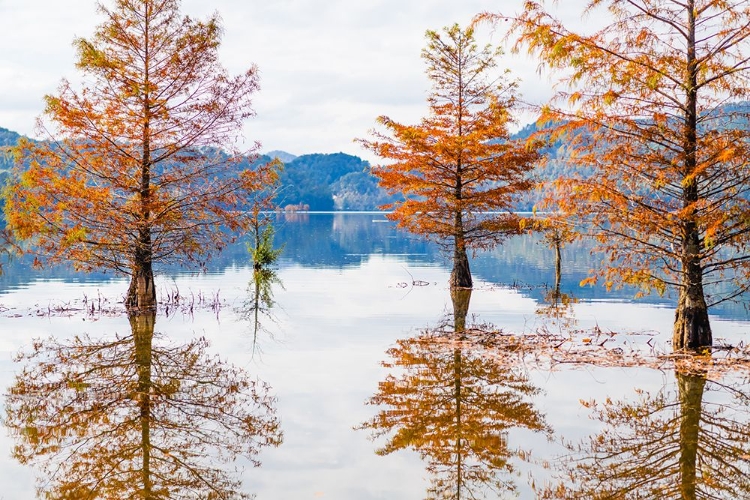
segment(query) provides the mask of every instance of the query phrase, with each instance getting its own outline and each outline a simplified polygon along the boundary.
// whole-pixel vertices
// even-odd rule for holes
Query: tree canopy
[[[40,120],[40,130],[49,140],[42,142],[20,141],[17,166],[8,189],[5,210],[8,225],[18,239],[32,241],[39,255],[53,261],[71,260],[78,269],[89,270],[104,268],[130,275],[131,285],[126,301],[130,308],[148,308],[154,305],[153,262],[201,262],[250,224],[251,215],[245,209],[257,201],[262,185],[276,174],[272,164],[242,167],[257,145],[242,153],[235,147],[243,121],[252,116],[251,98],[259,87],[256,66],[237,76],[230,76],[217,60],[222,30],[217,14],[202,22],[179,14],[179,0],[114,0],[111,8],[99,4],[98,10],[104,19],[91,38],[74,40],[78,55],[77,66],[84,76],[80,90],[64,79],[57,93],[46,97],[45,115]]]
[[[574,32],[545,10],[542,2],[528,0],[522,13],[512,18],[510,33],[517,36],[516,49],[525,48],[558,76],[557,98],[542,110],[542,121],[549,123],[554,137],[568,140],[576,162],[584,166],[580,175],[559,179],[553,202],[563,211],[587,222],[608,258],[598,275],[608,287],[624,284],[639,286],[642,292],[675,290],[679,296],[672,344],[678,349],[712,345],[712,337],[707,311],[710,306],[737,296],[749,289],[750,197],[749,129],[734,125],[748,122],[748,107],[726,105],[748,99],[750,86],[750,1],[696,0],[655,2],[648,0],[590,0],[587,5],[587,13],[606,7],[612,22],[592,33]],[[722,293],[715,285],[732,281],[735,287]],[[500,14],[483,16],[495,20],[507,18]]]
[[[516,83],[496,71],[496,59],[500,51],[486,46],[480,49],[475,42],[473,28],[461,29],[457,24],[439,31],[426,32],[427,45],[422,54],[432,86],[428,99],[429,113],[418,125],[403,125],[386,116],[378,117],[378,123],[385,128],[385,132],[372,131],[373,140],[359,140],[360,144],[383,159],[384,163],[373,167],[373,172],[389,192],[402,194],[406,199],[385,206],[394,210],[391,216],[402,227],[452,247],[454,264],[450,285],[457,287],[472,287],[472,281],[466,249],[491,247],[509,233],[518,231],[518,221],[511,213],[517,195],[534,187],[529,173],[538,157],[533,147],[511,140],[508,126],[515,120],[511,112],[516,104]],[[504,212],[490,215],[486,212]]]

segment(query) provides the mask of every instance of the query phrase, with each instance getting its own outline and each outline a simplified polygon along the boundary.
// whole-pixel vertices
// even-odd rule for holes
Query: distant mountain
[[[272,159],[278,159],[284,163],[288,163],[291,162],[297,158],[297,156],[287,152],[279,150],[274,150],[263,154],[263,155]]]
[[[302,155],[285,164],[281,177],[281,186],[276,201],[282,207],[289,205],[301,205],[307,209],[315,211],[346,210],[373,210],[393,199],[377,186],[377,180],[370,172],[370,164],[358,157],[342,153],[316,154]]]
[[[12,166],[13,162],[12,154],[10,152],[7,148],[14,146],[21,136],[17,133],[4,128],[0,127],[0,188],[4,185],[9,171]],[[0,208],[2,208],[2,200],[0,200]]]
[[[0,147],[13,146],[17,143],[18,140],[21,136],[17,133],[4,128],[0,127]]]
[[[275,201],[281,206],[301,204],[311,210],[373,210],[391,200],[377,185],[377,180],[370,172],[368,163],[357,157],[342,153],[328,154],[311,154],[298,157],[287,152],[276,150],[267,153],[254,160],[252,164],[245,162],[239,163],[238,168],[245,168],[270,161],[277,158],[285,164],[281,177],[281,186]],[[14,146],[21,136],[15,132],[0,127],[0,187],[3,183],[13,163],[12,157],[6,148]]]
[[[374,210],[398,198],[389,195],[378,186],[377,178],[372,175],[369,163],[356,156],[343,153],[294,155],[278,149],[266,153],[252,163],[261,164],[277,158],[285,164],[280,177],[280,188],[275,200],[280,207],[295,206],[315,211],[346,210]],[[551,180],[577,172],[585,174],[573,158],[569,141],[561,139],[542,148],[542,152],[547,159],[545,167],[533,172],[539,181]],[[722,128],[749,128],[750,102],[726,104],[710,114],[715,116],[712,126]],[[516,205],[516,210],[525,211],[531,210],[545,194],[539,190],[535,190],[521,197]],[[21,135],[0,127],[0,147],[14,145]],[[511,136],[512,140],[524,140],[539,130],[535,123],[530,123]],[[0,151],[0,184],[12,164],[10,155]],[[242,163],[239,167],[247,167],[248,163]]]
[[[581,138],[586,142],[589,132],[585,132],[585,136],[572,136],[568,138],[560,138],[544,146],[541,151],[546,160],[544,166],[537,168],[534,174],[537,180],[544,182],[574,175],[585,177],[591,174],[591,167],[582,165],[575,160],[575,151],[572,143]],[[729,129],[746,130],[750,129],[750,101],[725,104],[702,114],[700,127],[706,130],[725,130]],[[517,210],[529,210],[544,198],[545,194],[544,190],[549,188],[542,187],[541,191],[537,190],[524,196],[517,207]],[[535,122],[527,125],[511,137],[515,139],[526,139],[547,127],[538,128]]]

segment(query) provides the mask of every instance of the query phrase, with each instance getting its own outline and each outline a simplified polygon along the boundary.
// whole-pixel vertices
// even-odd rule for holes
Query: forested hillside
[[[4,128],[0,127],[0,147],[2,150],[2,154],[0,154],[0,170],[5,171],[9,168],[12,162],[11,157],[7,148],[15,145],[20,137],[17,133]]]
[[[284,163],[279,188],[275,200],[280,207],[293,206],[314,211],[349,210],[374,210],[395,199],[378,186],[377,180],[370,172],[370,164],[359,157],[343,153],[294,155],[283,151],[271,151],[257,159],[256,163],[270,161],[276,157]],[[542,150],[546,162],[533,173],[540,183],[576,173],[585,174],[571,159],[570,140],[559,139],[546,145]],[[734,119],[735,112],[746,110],[750,103],[725,105],[717,114],[721,116],[722,127],[745,128],[748,123]],[[516,209],[520,211],[530,211],[543,198],[545,187],[526,195],[517,202]],[[0,147],[13,146],[21,136],[17,133],[0,127]],[[10,153],[0,151],[0,182],[4,181],[12,162]],[[540,130],[532,122],[513,135],[511,139],[527,139]]]
[[[377,186],[377,181],[369,171],[369,163],[358,157],[342,153],[333,154],[312,154],[299,156],[286,163],[281,175],[281,185],[276,201],[282,207],[289,205],[300,205],[310,210],[319,211],[342,210],[373,210],[393,199]],[[274,152],[274,156],[281,158],[280,152]]]
[[[8,148],[14,146],[20,137],[20,135],[7,129],[0,127],[0,186],[4,185],[10,168],[12,164],[12,156]]]

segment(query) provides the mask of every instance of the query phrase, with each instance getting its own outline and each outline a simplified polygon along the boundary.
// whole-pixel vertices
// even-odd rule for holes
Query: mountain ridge
[[[262,163],[278,159],[284,164],[275,201],[281,208],[304,209],[313,211],[348,210],[375,210],[386,204],[397,201],[403,197],[390,195],[378,185],[378,180],[371,172],[369,162],[357,156],[341,152],[333,153],[314,153],[295,155],[283,150],[273,150],[262,154],[249,165]],[[571,152],[566,141],[559,139],[544,146],[542,152],[547,160],[546,165],[536,170],[534,174],[537,181],[545,181],[567,175],[580,169],[571,160]],[[708,115],[710,119],[717,119],[720,127],[750,128],[750,102],[733,102],[724,105]],[[1,150],[13,146],[22,136],[16,132],[0,127],[0,182],[4,183],[13,162],[12,155]],[[518,199],[515,209],[519,211],[530,211],[544,195],[541,190],[535,190]],[[543,129],[533,122],[526,125],[510,136],[512,140],[524,140]]]

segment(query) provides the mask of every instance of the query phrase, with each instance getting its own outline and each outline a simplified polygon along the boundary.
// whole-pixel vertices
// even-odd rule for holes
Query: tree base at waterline
[[[471,273],[468,258],[465,252],[461,256],[459,251],[459,255],[454,257],[454,262],[449,282],[450,288],[462,288],[471,289],[473,285]]]
[[[126,308],[130,312],[135,313],[151,311],[155,309],[157,304],[153,273],[144,272],[138,273],[132,276],[125,303]]]
[[[701,305],[692,305],[689,300],[681,298],[675,314],[675,320],[673,334],[673,350],[694,349],[698,349],[704,347],[708,347],[712,345],[712,336],[707,309],[705,303]]]

